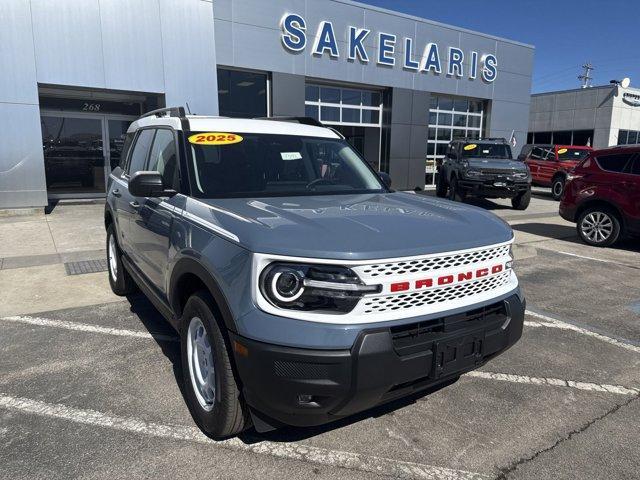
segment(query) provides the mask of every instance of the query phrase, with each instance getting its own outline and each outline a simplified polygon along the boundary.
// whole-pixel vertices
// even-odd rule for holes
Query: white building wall
[[[218,106],[214,21],[212,0],[1,0],[0,5],[0,88],[0,208],[45,206],[47,201],[38,100],[38,85],[57,85],[121,91],[164,94],[167,106],[189,104],[192,111],[202,114],[218,114]]]

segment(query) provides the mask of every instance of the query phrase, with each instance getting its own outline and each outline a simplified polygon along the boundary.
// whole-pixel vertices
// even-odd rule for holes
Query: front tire
[[[512,207],[517,210],[526,210],[530,204],[531,196],[531,190],[529,189],[521,193],[515,197],[511,199]]]
[[[552,194],[552,198],[558,202],[561,198],[564,190],[565,182],[565,177],[559,176],[553,179],[551,188]]]
[[[452,177],[450,182],[448,196],[450,201],[457,201],[461,202],[464,201],[465,197],[464,193],[460,189],[457,178],[456,177]]]
[[[118,244],[113,223],[107,227],[106,247],[107,249],[107,261],[109,281],[113,293],[119,296],[125,296],[135,292],[137,288],[133,279],[129,273],[124,267],[122,260],[122,253]]]
[[[442,198],[446,198],[447,196],[447,185],[446,181],[444,177],[445,175],[443,171],[439,171],[441,172],[438,172],[438,176],[436,184],[436,196]]]
[[[621,231],[621,226],[617,214],[610,209],[605,207],[592,207],[587,209],[578,216],[577,229],[578,234],[583,241],[589,245],[597,247],[605,247],[613,245],[619,238]]]
[[[221,439],[235,435],[246,429],[250,424],[248,411],[236,382],[226,342],[212,309],[213,300],[208,293],[201,291],[191,296],[186,303],[181,321],[181,356],[185,395],[190,412],[195,422],[204,433],[216,439]]]

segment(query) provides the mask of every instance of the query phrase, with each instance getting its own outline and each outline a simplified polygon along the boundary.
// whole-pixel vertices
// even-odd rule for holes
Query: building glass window
[[[482,135],[482,131],[486,122],[484,102],[480,100],[432,95],[430,100],[429,125],[427,144],[426,184],[431,185],[435,184],[436,161],[444,158],[447,146],[452,139],[461,138],[479,139]]]
[[[330,87],[308,84],[306,90],[305,110],[306,115],[328,124],[335,125],[369,126],[380,127],[381,121],[382,97],[380,92],[355,89],[350,88]]]
[[[267,74],[241,71],[224,69],[218,69],[217,73],[218,81],[218,87],[219,109],[221,116],[245,118],[267,117]]]

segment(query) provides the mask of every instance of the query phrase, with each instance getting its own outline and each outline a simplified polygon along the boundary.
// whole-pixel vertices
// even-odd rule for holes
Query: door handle
[[[140,205],[137,201],[133,201],[129,202],[129,205],[135,209],[137,209],[141,206]]]
[[[114,191],[113,189],[111,193],[116,197],[121,197],[121,194],[119,189],[115,189]]]

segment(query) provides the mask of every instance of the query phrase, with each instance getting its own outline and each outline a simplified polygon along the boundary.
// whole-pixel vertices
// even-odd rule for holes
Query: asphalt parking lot
[[[515,212],[504,202],[478,202],[509,222],[516,233],[515,266],[528,301],[525,330],[520,343],[476,372],[462,377],[457,383],[431,394],[397,402],[326,427],[302,430],[290,428],[261,436],[251,431],[238,438],[216,443],[201,434],[190,417],[180,389],[179,345],[174,333],[141,295],[123,299],[110,294],[106,272],[68,275],[65,263],[103,258],[102,205],[59,205],[50,213],[0,219],[0,478],[282,478],[533,479],[583,478],[596,479],[639,478],[640,451],[640,242],[627,239],[614,248],[598,249],[579,243],[574,226],[557,217],[557,203],[538,190],[527,212]]]

